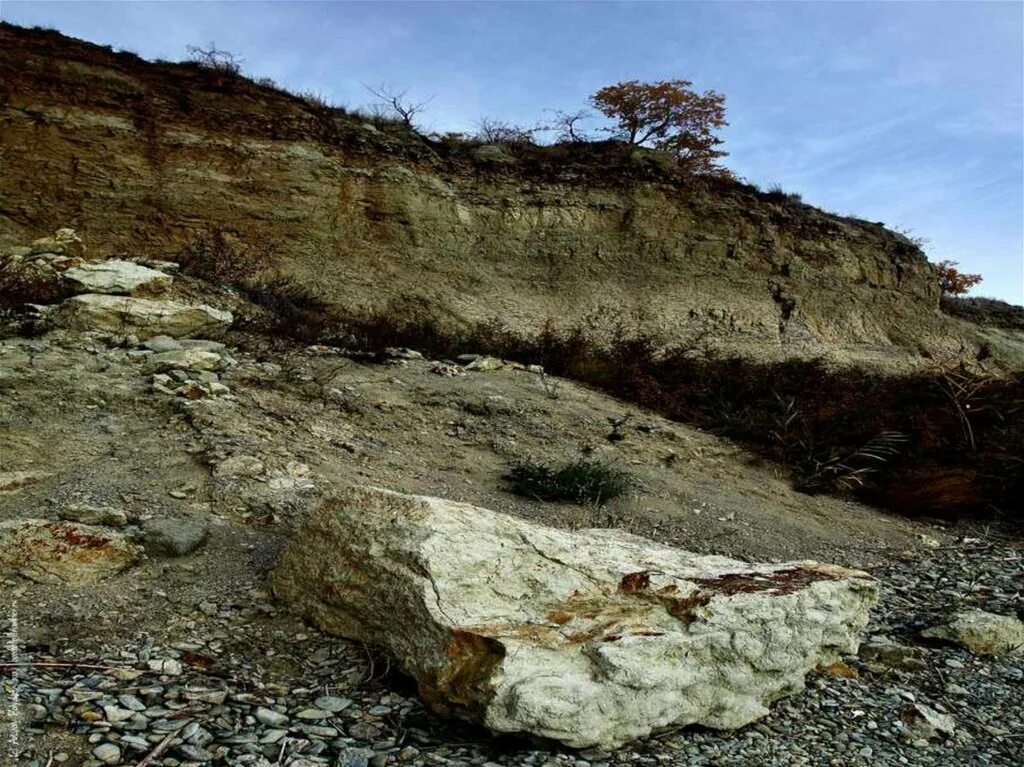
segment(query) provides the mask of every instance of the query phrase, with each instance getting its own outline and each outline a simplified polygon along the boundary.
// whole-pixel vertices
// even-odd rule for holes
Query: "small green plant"
[[[632,483],[631,475],[599,460],[577,459],[556,467],[543,462],[525,459],[515,463],[506,477],[516,494],[547,501],[566,501],[597,504],[616,497],[625,492]]]
[[[555,377],[549,375],[543,371],[540,376],[540,385],[545,394],[549,399],[556,400],[560,398],[561,380]]]

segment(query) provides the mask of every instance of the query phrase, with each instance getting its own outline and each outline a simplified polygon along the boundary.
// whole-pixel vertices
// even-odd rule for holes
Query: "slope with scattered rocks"
[[[217,322],[173,329],[194,338],[136,333],[137,324],[60,324],[63,311],[41,308],[27,335],[9,334],[0,343],[0,524],[17,534],[0,536],[0,624],[14,657],[3,668],[4,690],[17,686],[20,705],[3,707],[0,722],[13,763],[136,764],[149,754],[151,764],[349,765],[504,765],[767,764],[1017,764],[1021,758],[1020,654],[987,656],[921,635],[926,629],[955,624],[957,611],[974,608],[1010,618],[1021,610],[1021,545],[983,532],[965,538],[833,498],[796,494],[779,471],[725,441],[652,415],[566,381],[554,389],[538,371],[495,360],[430,360],[409,349],[372,357],[338,348],[274,346]],[[569,751],[544,743],[496,740],[485,732],[435,717],[377,649],[325,636],[270,599],[266,578],[314,505],[352,484],[370,484],[476,504],[557,528],[605,527],[625,529],[683,549],[772,562],[811,557],[873,572],[882,592],[862,658],[846,657],[819,670],[804,693],[780,702],[764,720],[736,732],[672,731],[614,750]],[[503,478],[511,462],[525,455],[555,461],[581,455],[603,458],[634,476],[629,493],[599,506],[542,502],[513,495]],[[228,312],[238,310],[239,296],[179,275],[171,278],[159,299],[112,298]],[[97,532],[128,555],[101,569],[80,568]],[[60,566],[23,547],[24,530],[76,530],[45,550]]]

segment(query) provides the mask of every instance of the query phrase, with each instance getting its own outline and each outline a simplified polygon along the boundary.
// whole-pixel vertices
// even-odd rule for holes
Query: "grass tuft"
[[[606,463],[596,460],[578,459],[554,468],[547,463],[525,459],[515,463],[506,477],[517,494],[545,501],[564,501],[598,504],[622,495],[633,482],[629,474]]]

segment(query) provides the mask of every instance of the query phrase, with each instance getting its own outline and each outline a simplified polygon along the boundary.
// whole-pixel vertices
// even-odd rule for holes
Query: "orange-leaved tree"
[[[721,173],[725,170],[716,161],[727,154],[716,148],[724,142],[715,134],[716,130],[727,125],[725,118],[725,97],[713,91],[698,93],[691,89],[691,81],[679,79],[649,83],[634,81],[623,82],[603,88],[589,98],[594,108],[617,123],[615,127],[606,129],[631,145],[648,146],[671,153],[678,159],[680,166],[695,173]]]
[[[973,287],[982,281],[982,276],[978,274],[961,273],[956,267],[958,262],[947,260],[940,262],[936,265],[940,287],[943,293],[949,295],[962,295],[966,293]]]

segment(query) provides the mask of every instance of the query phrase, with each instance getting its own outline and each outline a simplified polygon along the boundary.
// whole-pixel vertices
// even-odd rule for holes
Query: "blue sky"
[[[422,122],[436,130],[471,130],[484,115],[529,126],[543,118],[545,108],[576,109],[599,87],[622,80],[689,79],[698,87],[726,94],[730,125],[723,133],[729,168],[764,187],[778,183],[819,207],[907,229],[929,240],[926,250],[932,260],[952,259],[986,279],[974,292],[1024,304],[1024,2],[740,2],[620,3],[70,2],[0,0],[0,17],[15,24],[52,26],[70,35],[134,51],[147,58],[185,59],[187,45],[210,43],[241,54],[247,74],[270,77],[293,89],[318,91],[332,101],[354,107],[369,103],[362,84],[386,82],[433,100]]]

